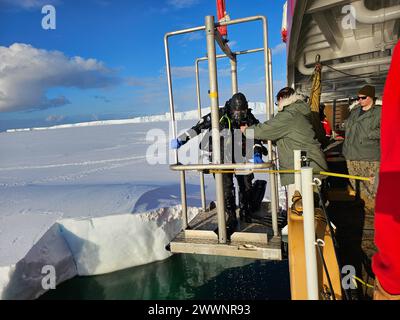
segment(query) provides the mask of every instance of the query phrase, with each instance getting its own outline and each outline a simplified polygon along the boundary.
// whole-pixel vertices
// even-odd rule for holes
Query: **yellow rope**
[[[237,172],[244,173],[248,172],[249,174],[254,173],[269,173],[290,174],[299,173],[302,171],[298,170],[253,170],[240,169],[236,170],[210,170],[210,173],[218,174],[239,173]],[[356,180],[367,181],[371,181],[371,178],[356,176],[342,174],[327,172],[322,172],[319,172],[320,175],[351,179]]]
[[[238,169],[236,170],[210,170],[210,173],[220,174],[235,173],[243,173],[248,172],[249,174],[254,173],[286,173],[291,174],[296,173],[300,173],[300,171],[292,170],[256,170],[242,169]]]
[[[356,286],[357,288],[357,281],[361,283],[363,285],[369,288],[373,288],[375,287],[371,285],[363,281],[363,280],[356,276],[353,276],[353,279],[354,283]]]
[[[357,180],[366,181],[370,181],[371,179],[366,177],[362,177],[349,175],[335,173],[325,172],[320,172],[321,175],[337,177],[343,178],[347,178]]]

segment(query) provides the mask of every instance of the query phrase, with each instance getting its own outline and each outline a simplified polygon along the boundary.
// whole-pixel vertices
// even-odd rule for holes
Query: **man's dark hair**
[[[286,88],[281,89],[277,95],[277,99],[278,101],[283,98],[287,98],[295,94],[295,90],[293,88],[289,87],[284,87]]]

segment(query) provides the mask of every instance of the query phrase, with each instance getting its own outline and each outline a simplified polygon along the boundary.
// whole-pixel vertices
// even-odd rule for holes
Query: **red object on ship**
[[[218,22],[226,16],[226,7],[225,0],[217,0],[217,12]],[[226,37],[227,35],[227,26],[221,26],[223,27],[218,27],[218,30],[222,36]]]
[[[330,125],[327,119],[326,118],[322,121],[321,122],[323,127],[326,135],[326,137],[330,138],[332,135],[332,130]]]
[[[282,41],[285,43],[287,43],[288,38],[288,34],[287,29],[282,29],[282,35],[281,33],[282,37]]]
[[[297,0],[288,0],[287,3],[287,19],[286,34],[285,36],[286,40],[285,42],[289,44],[290,42],[291,32],[293,20],[294,12],[295,14],[295,9],[297,2]]]
[[[400,251],[399,247],[400,241],[400,206],[398,201],[399,197],[400,167],[400,135],[398,130],[400,115],[400,92],[398,88],[398,80],[400,76],[400,41],[395,48],[389,73],[387,78],[384,92],[381,123],[381,160],[378,191],[376,199],[375,216],[375,241],[378,251],[373,258],[373,270],[384,290],[393,295],[400,295]]]

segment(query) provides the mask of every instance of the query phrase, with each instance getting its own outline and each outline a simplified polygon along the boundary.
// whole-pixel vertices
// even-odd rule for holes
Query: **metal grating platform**
[[[226,244],[218,244],[217,227],[218,229],[216,209],[199,213],[191,222],[189,230],[182,231],[170,244],[170,252],[177,253],[200,254],[238,257],[271,260],[282,260],[281,243],[281,237],[274,237],[272,229],[268,224],[268,216],[263,218],[263,223],[246,223],[239,220],[239,223],[236,232],[232,234],[230,241]],[[260,211],[265,213],[267,202]],[[255,215],[261,216],[260,212]]]

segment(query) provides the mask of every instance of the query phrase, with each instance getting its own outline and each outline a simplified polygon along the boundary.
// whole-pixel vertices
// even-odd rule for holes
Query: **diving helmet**
[[[239,124],[245,122],[247,119],[248,107],[248,103],[246,98],[243,93],[238,93],[234,95],[233,96],[230,101],[230,116],[231,118],[234,122]]]

